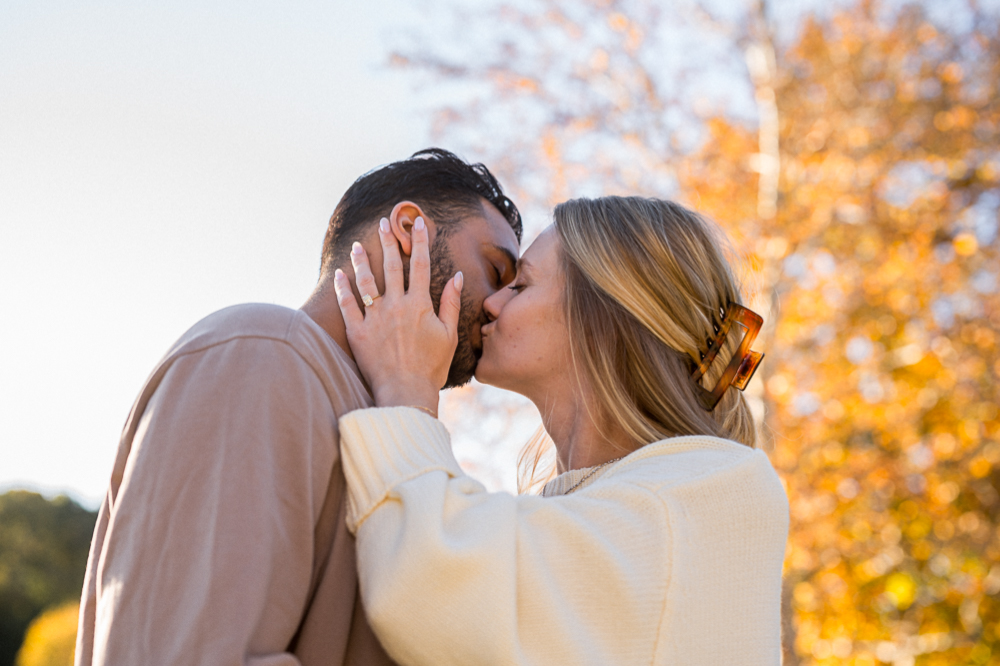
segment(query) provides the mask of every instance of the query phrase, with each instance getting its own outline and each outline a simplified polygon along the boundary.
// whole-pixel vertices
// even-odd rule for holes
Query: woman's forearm
[[[665,594],[669,532],[662,503],[642,488],[623,488],[615,499],[515,497],[506,493],[487,493],[482,485],[462,473],[452,457],[446,431],[437,421],[413,410],[363,410],[341,419],[342,446],[351,499],[351,528],[357,530],[358,562],[362,596],[371,625],[388,652],[401,664],[566,664],[649,663]],[[646,646],[643,654],[633,654],[638,644]],[[626,510],[623,500],[643,513]],[[640,633],[648,640],[635,641]]]

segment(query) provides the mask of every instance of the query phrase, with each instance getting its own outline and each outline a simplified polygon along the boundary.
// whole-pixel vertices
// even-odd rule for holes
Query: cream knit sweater
[[[646,664],[742,666],[780,664],[780,599],[782,564],[788,530],[788,503],[783,488],[764,453],[730,441],[706,436],[672,438],[646,446],[609,467],[596,481],[565,496],[547,497],[490,493],[462,472],[452,454],[448,432],[439,421],[413,408],[356,410],[340,419],[342,455],[349,491],[348,528],[356,532],[362,598],[372,626],[388,653],[402,665],[607,665]]]

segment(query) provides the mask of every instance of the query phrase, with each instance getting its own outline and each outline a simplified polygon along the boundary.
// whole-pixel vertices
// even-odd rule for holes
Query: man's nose
[[[483,304],[483,309],[487,319],[491,322],[497,319],[510,291],[507,287],[501,287],[498,291],[488,297]]]

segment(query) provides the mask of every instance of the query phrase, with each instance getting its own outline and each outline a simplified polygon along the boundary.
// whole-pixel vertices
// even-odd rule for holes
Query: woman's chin
[[[477,382],[486,385],[494,386],[493,375],[487,363],[481,358],[477,365],[474,376]]]
[[[484,342],[483,353],[478,362],[475,373],[475,378],[479,383],[506,390],[514,390],[511,386],[511,373],[506,371],[502,356],[498,356],[487,338]]]
[[[477,368],[475,376],[476,380],[481,384],[504,390],[520,393],[515,386],[516,382],[512,382],[513,377],[508,374],[503,372],[502,369],[485,365],[481,362]]]
[[[479,383],[499,388],[504,388],[503,374],[497,366],[490,354],[484,348],[484,352],[477,365],[475,373],[475,378]]]

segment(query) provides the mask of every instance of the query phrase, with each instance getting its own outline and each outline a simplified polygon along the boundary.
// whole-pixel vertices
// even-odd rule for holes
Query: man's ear
[[[430,234],[432,227],[432,222],[422,210],[418,204],[408,200],[397,203],[390,214],[389,219],[391,231],[400,244],[402,253],[409,257],[412,253],[412,227],[417,217],[423,218]]]

